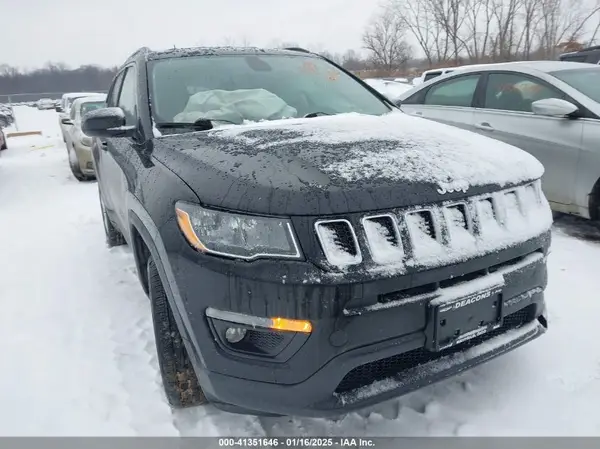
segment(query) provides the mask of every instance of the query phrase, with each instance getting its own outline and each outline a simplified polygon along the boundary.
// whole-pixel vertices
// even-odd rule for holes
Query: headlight
[[[291,223],[288,219],[245,215],[203,208],[198,205],[182,202],[178,202],[175,207],[179,226],[187,241],[196,249],[202,252],[234,258],[249,260],[264,257],[289,258],[298,259],[302,257],[299,246],[296,240]]]
[[[80,141],[81,141],[82,145],[90,147],[91,145],[92,147],[92,138],[82,133]]]

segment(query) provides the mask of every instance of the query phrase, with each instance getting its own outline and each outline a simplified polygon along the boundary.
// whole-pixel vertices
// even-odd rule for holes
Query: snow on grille
[[[424,210],[406,214],[405,218],[408,228],[412,245],[413,255],[417,259],[434,255],[443,254],[445,250],[438,238],[438,231],[434,223],[433,213],[428,210]]]
[[[339,267],[343,267],[358,264],[362,261],[362,257],[357,239],[351,224],[346,220],[318,221],[315,226],[322,248],[330,264]]]
[[[476,243],[476,239],[474,234],[472,221],[466,204],[457,204],[455,205],[449,206],[444,209],[445,219],[447,224],[449,235],[450,244],[457,249],[467,249],[474,246]]]
[[[390,275],[402,274],[409,266],[432,267],[459,262],[500,250],[538,236],[551,228],[553,215],[537,181],[523,187],[472,198],[458,204],[434,205],[407,212],[366,217],[362,218],[362,229],[374,264],[367,268]],[[317,229],[322,246],[330,264],[340,267],[362,263],[361,250],[350,222],[343,220],[319,222]]]
[[[382,216],[365,217],[363,220],[363,226],[372,257],[375,262],[381,264],[402,262],[404,256],[400,234],[394,217],[390,215],[380,215]]]

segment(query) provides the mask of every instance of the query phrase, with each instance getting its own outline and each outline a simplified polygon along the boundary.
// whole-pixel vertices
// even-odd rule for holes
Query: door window
[[[118,105],[124,112],[126,119],[126,125],[135,125],[137,118],[137,95],[135,73],[134,67],[129,67],[126,71],[123,79],[123,83],[119,93]]]
[[[124,72],[120,72],[115,79],[113,84],[108,94],[107,99],[107,107],[113,107],[117,106],[118,97],[122,83]]]
[[[476,88],[481,74],[463,76],[438,83],[430,88],[425,97],[424,104],[429,105],[451,106],[464,107],[471,107]]]
[[[564,94],[540,80],[520,74],[504,73],[493,73],[489,75],[486,90],[484,107],[488,109],[492,109],[523,112],[532,112],[532,103],[538,100],[552,98],[563,98]]]

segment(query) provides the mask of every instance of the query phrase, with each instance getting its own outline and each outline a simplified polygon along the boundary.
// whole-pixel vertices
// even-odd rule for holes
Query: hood
[[[395,111],[383,116],[349,114],[303,119],[293,119],[223,127],[209,131],[163,136],[154,140],[153,156],[182,178],[195,192],[204,205],[261,214],[300,215],[323,215],[381,210],[457,199],[488,192],[538,179],[543,175],[543,166],[532,156],[514,147],[477,134]]]

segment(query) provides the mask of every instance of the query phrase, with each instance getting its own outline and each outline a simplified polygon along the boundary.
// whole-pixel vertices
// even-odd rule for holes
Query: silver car
[[[60,102],[55,108],[55,109],[59,114],[58,120],[63,140],[66,144],[67,132],[67,127],[63,124],[62,120],[70,117],[70,110],[73,103],[77,98],[102,95],[101,93],[87,92],[64,93]]]
[[[94,96],[77,98],[73,101],[70,108],[69,117],[61,119],[61,124],[65,126],[65,139],[70,169],[77,180],[82,181],[95,179],[95,169],[91,150],[92,140],[89,136],[85,135],[81,129],[82,118],[86,113],[106,106],[106,94],[98,94]]]
[[[488,136],[516,146],[530,153],[540,160],[546,169],[542,182],[543,189],[554,210],[600,221],[600,67],[583,63],[552,61],[532,61],[467,67],[427,82],[403,94],[396,103],[406,113],[433,120]]]

